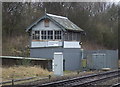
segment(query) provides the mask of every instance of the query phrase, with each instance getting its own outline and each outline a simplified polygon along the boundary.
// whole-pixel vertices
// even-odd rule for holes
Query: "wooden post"
[[[49,75],[49,81],[51,79],[51,75]]]
[[[81,73],[79,72],[81,71],[77,71],[77,74]]]
[[[14,86],[14,79],[12,79],[12,87]]]
[[[15,72],[14,70],[12,77],[12,87],[14,86],[14,76]]]

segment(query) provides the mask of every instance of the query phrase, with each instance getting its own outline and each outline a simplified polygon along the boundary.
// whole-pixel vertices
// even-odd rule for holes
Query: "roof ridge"
[[[69,19],[67,17],[55,15],[47,13],[46,14],[46,15],[56,17],[60,18]]]

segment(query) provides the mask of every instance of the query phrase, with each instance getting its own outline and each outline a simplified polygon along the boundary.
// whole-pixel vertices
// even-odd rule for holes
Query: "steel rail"
[[[31,80],[37,78],[40,80],[44,79],[42,80],[47,79],[49,78],[47,77],[42,78],[36,77],[26,77],[28,78],[18,79],[13,79],[13,82],[18,82],[22,81]],[[12,83],[12,80],[8,80],[10,81],[6,81],[0,82],[0,84]]]
[[[102,73],[89,75],[75,78],[65,80],[53,82],[43,84],[36,86],[33,87],[62,87],[60,86],[64,87],[68,87],[67,86],[71,87],[78,86],[85,84],[89,84],[95,82],[106,79],[107,78],[115,77],[118,76],[118,72],[120,72],[120,70],[116,70],[112,71],[104,72]],[[82,80],[85,81],[85,79],[88,79],[98,77],[102,77],[100,76],[104,76],[104,78],[100,78],[95,80],[84,82],[82,82]],[[109,76],[108,75],[114,74],[115,72],[115,75]],[[75,84],[75,83],[79,83],[80,84]]]
[[[111,86],[109,87],[120,87],[120,83],[117,83]]]
[[[94,83],[107,79],[119,76],[117,75],[113,75],[111,76],[105,77],[98,79],[90,81],[89,81],[82,83],[78,84],[80,83],[76,84],[73,84],[72,87],[76,87],[81,86],[79,87],[84,86],[93,85]],[[115,87],[116,87],[116,86],[115,85]]]

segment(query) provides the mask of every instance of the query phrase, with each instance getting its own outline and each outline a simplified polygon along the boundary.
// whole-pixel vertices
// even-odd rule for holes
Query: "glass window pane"
[[[47,39],[46,36],[46,31],[41,31],[41,39],[43,40]]]
[[[48,31],[48,39],[53,39],[53,31]]]
[[[62,38],[61,31],[55,31],[55,39],[59,40],[62,39],[61,36]]]
[[[40,38],[40,31],[36,30],[37,31],[32,31],[32,39],[37,40],[41,39]]]

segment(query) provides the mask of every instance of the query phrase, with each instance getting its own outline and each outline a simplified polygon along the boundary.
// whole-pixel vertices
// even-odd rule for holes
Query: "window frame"
[[[32,33],[32,40],[62,40],[62,31],[60,30],[33,30]]]
[[[54,39],[57,40],[62,40],[62,31],[60,30],[55,30],[54,33]],[[57,32],[59,33],[56,33]]]
[[[40,31],[38,30],[33,30],[32,33],[32,40],[39,40],[40,38]]]
[[[40,38],[41,36],[41,40],[47,40],[47,31],[46,30],[42,30],[41,33]],[[45,33],[42,33],[43,32]],[[43,37],[44,37],[44,38],[43,39]]]
[[[53,32],[54,34],[53,30],[48,30],[47,33],[47,40],[54,40],[53,36],[54,38],[53,34],[54,36]],[[50,32],[52,33],[49,33]]]

